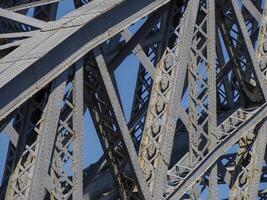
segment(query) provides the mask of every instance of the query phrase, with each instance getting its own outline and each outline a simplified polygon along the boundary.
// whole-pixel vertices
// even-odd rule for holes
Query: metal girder
[[[22,38],[26,37],[24,38],[35,36],[33,35],[38,34],[39,31],[32,31],[28,32],[22,32],[6,33],[1,33],[0,35],[0,39],[15,38]]]
[[[260,91],[256,91],[259,86],[253,91],[254,95],[250,94],[250,91],[246,88],[249,83],[252,87],[256,87],[251,84],[251,78],[256,76],[253,67],[252,63],[245,44],[245,40],[241,33],[240,29],[231,5],[229,5],[230,1],[227,1],[226,7],[223,3],[220,5],[223,12],[217,12],[217,23],[221,34],[224,41],[225,47],[227,49],[227,53],[230,58],[233,73],[231,79],[231,84],[235,85],[233,92],[238,94],[239,102],[243,104],[251,100],[254,101],[259,101],[263,99]],[[258,27],[258,22],[251,15],[241,3],[239,4],[241,8],[245,21],[247,30],[254,47],[257,39]],[[257,79],[255,79],[256,84],[258,85]],[[236,78],[237,83],[233,83]],[[257,5],[259,4],[257,0]],[[255,95],[256,92],[259,93]],[[228,59],[226,55],[226,59]],[[257,97],[253,98],[250,97]]]
[[[3,131],[9,138],[9,139],[14,146],[15,146],[17,145],[18,137],[19,136],[17,132],[11,124],[8,124],[3,130]]]
[[[44,28],[46,24],[46,22],[44,22],[41,20],[40,20],[27,16],[11,11],[10,11],[0,8],[0,16],[11,20],[15,21],[32,26],[38,28]]]
[[[86,90],[85,94],[89,97],[87,100],[88,108],[91,114],[92,119],[95,125],[104,153],[106,159],[111,173],[113,177],[117,192],[121,198],[130,199],[144,199],[143,195],[139,188],[140,188],[134,171],[132,170],[131,163],[127,150],[123,141],[122,134],[118,124],[117,119],[111,106],[110,105],[111,103],[108,95],[102,78],[101,77],[99,70],[95,68],[92,64],[89,64],[87,71]],[[90,198],[94,198],[94,194],[90,195]],[[98,87],[94,86],[98,85]]]
[[[188,114],[189,122],[187,128],[189,136],[189,152],[171,168],[168,173],[168,178],[169,182],[165,194],[167,196],[172,193],[175,186],[182,182],[187,173],[189,173],[205,156],[209,152],[216,146],[218,138],[217,133],[217,110],[216,95],[217,91],[216,70],[216,52],[215,43],[216,39],[215,34],[215,12],[213,12],[215,5],[212,1],[200,1],[198,9],[196,12],[198,17],[193,29],[194,36],[191,45],[190,57],[188,60],[188,93],[189,103]],[[217,199],[217,167],[215,164],[209,174],[209,198],[213,199]],[[199,193],[200,194],[198,185],[194,185],[188,192],[192,199],[200,199]]]
[[[10,43],[4,45],[0,45],[0,51],[15,47],[21,46],[23,44],[27,43],[27,39],[25,40],[21,40]]]
[[[267,132],[266,128],[266,121],[264,121],[260,130],[252,130],[253,132],[249,134],[245,137],[240,139],[240,149],[238,153],[237,163],[236,166],[237,170],[234,171],[234,182],[229,195],[230,199],[238,199],[241,197],[245,199],[256,199],[258,195],[260,181],[262,172],[262,168],[263,164],[267,141],[266,136]],[[252,146],[250,151],[247,150],[248,146]],[[259,132],[256,135],[255,132]]]
[[[260,23],[262,14],[260,12],[250,0],[243,0],[242,2],[243,4],[249,11],[256,20]]]
[[[265,85],[263,84],[263,82],[261,82],[261,86],[262,88],[265,89]],[[175,197],[170,197],[174,199],[177,199],[178,198],[178,196],[175,196]],[[187,185],[187,188],[189,188],[189,185]],[[255,66],[256,69],[258,66]],[[260,74],[260,76],[262,75]],[[263,117],[265,116],[263,115]],[[238,118],[236,118],[237,120]],[[183,184],[182,182],[181,184]],[[243,121],[244,122],[244,120]],[[182,196],[182,195],[180,197]],[[244,32],[244,31],[243,32]],[[248,39],[249,40],[249,39]],[[262,118],[263,119],[263,118]],[[183,182],[183,181],[182,181]]]
[[[246,196],[250,199],[254,199],[258,197],[259,186],[261,181],[262,169],[262,164],[264,160],[264,157],[266,153],[267,137],[266,138],[267,130],[267,126],[266,121],[264,121],[262,126],[258,133],[253,153],[254,153],[251,158],[251,165],[248,176],[248,180],[252,180],[248,183],[248,188],[246,192]],[[264,49],[265,49],[265,44],[267,40],[266,34],[266,28],[267,18],[266,20],[267,12],[267,2],[265,2],[263,9],[262,19],[260,25],[260,29],[258,39],[258,47],[256,51],[256,58],[259,63],[259,66],[261,70],[262,74],[266,81],[266,75],[264,72],[265,67],[266,69],[266,64],[262,64],[264,63],[264,59],[267,55]]]
[[[149,102],[150,94],[153,82],[152,78],[141,63],[139,63],[138,78],[136,83],[134,99],[132,105],[131,118],[129,122],[129,127],[131,131],[131,135],[134,136],[135,145],[137,149],[139,149],[139,145],[144,128],[146,114]],[[145,52],[147,56],[153,64],[153,66],[157,65],[160,58],[163,53],[163,47],[167,45],[169,37],[169,31],[171,28],[171,24],[169,20],[172,18],[174,8],[172,7],[173,3],[169,7],[168,12],[165,13],[160,21],[160,28],[158,25],[154,25],[153,30],[152,28],[151,33],[156,33],[160,38],[158,41],[152,42],[145,48]]]
[[[114,2],[119,3],[120,1],[113,1],[103,5],[102,1],[98,0],[88,4],[70,14],[58,21],[49,25],[37,36],[32,38],[29,45],[23,45],[15,50],[11,54],[0,60],[3,69],[0,74],[1,92],[5,98],[0,102],[1,112],[1,119],[5,118],[8,114],[24,102],[41,88],[52,80],[94,47],[124,29],[132,23],[160,7],[169,1],[158,0],[154,1],[147,0],[138,2],[132,0],[114,7]],[[110,9],[109,14],[118,17],[110,19],[107,15],[99,15],[103,12]],[[78,17],[84,13],[87,13],[82,20],[75,21],[74,19]],[[97,13],[94,11],[88,13],[90,7],[101,10]],[[106,20],[109,22],[107,26],[99,26],[99,24],[103,24]],[[13,92],[12,95],[6,95],[12,88]],[[120,12],[117,10],[123,10],[128,12]],[[58,59],[52,59],[55,55]],[[54,47],[53,51],[47,52]],[[97,27],[97,29],[93,29],[90,27]],[[56,44],[62,43],[61,46]],[[16,68],[15,72],[12,67]],[[37,44],[41,44],[36,48]]]
[[[93,0],[73,0],[75,7],[84,6],[54,22],[46,22],[55,19],[58,0],[33,1],[23,0],[2,0],[0,14],[7,13],[0,21],[0,51],[2,59],[0,61],[0,112],[1,130],[6,131],[10,139],[4,174],[0,191],[1,198],[12,199],[119,199],[202,199],[203,195],[210,199],[225,198],[236,199],[266,199],[266,151],[266,96],[267,59],[266,0],[226,0],[222,1],[204,0],[195,1],[165,0]],[[130,120],[126,121],[122,108],[123,98],[121,99],[114,70],[121,67],[123,60],[130,54],[136,55],[139,67]],[[89,110],[105,156],[97,163],[84,170],[82,166],[83,116]],[[68,71],[67,86],[61,86],[61,94],[57,93],[57,81]],[[229,194],[221,194],[218,184],[226,185],[229,189]],[[137,27],[142,23],[139,29],[132,36],[130,26],[137,22]],[[29,8],[34,8],[33,17],[25,16]],[[94,48],[96,59],[92,53]]]
[[[258,80],[263,93],[265,99],[267,99],[267,90],[265,89],[265,85],[264,78],[260,70],[258,61],[257,61],[255,53],[251,40],[247,31],[246,27],[241,11],[237,2],[238,1],[232,0],[231,1],[233,6],[234,12],[238,21],[241,32],[244,39],[245,44],[250,58],[253,65],[253,69],[254,69]]]
[[[209,152],[217,145],[217,137],[216,133],[217,123],[217,100],[216,68],[213,66],[216,66],[216,36],[215,13],[215,1],[209,0],[205,3],[207,4],[208,22],[207,20],[208,26],[207,24],[208,34],[208,47],[207,52],[208,61],[206,66],[208,71],[208,119],[208,128]],[[215,164],[212,168],[209,177],[209,199],[217,199],[218,194],[217,189],[217,165]]]
[[[62,0],[38,0],[40,1],[32,2],[28,3],[15,6],[7,8],[7,10],[12,11],[17,11],[24,10],[35,7],[43,6],[54,3],[61,1]]]
[[[111,83],[112,83],[108,70],[103,57],[99,48],[94,51],[95,52],[96,60],[99,67],[100,72],[107,91],[110,98],[111,105],[114,111],[114,113],[118,121],[118,125],[120,130],[121,130],[123,141],[124,143],[130,158],[129,163],[133,168],[137,178],[138,184],[137,186],[140,187],[140,191],[145,199],[152,199],[145,182],[140,166],[138,162],[136,151],[133,143],[125,120],[124,115],[120,106],[117,95],[116,95],[114,87]]]
[[[5,178],[8,180],[8,183],[6,191],[5,199],[20,199],[27,198],[29,194],[29,186],[31,186],[31,181],[35,167],[35,162],[42,136],[40,132],[42,120],[42,114],[46,104],[47,99],[43,96],[35,96],[25,107],[20,110],[20,114],[16,117],[13,125],[19,133],[19,138],[15,152],[13,156],[8,155],[12,162],[8,162],[9,166],[5,166],[8,170]]]
[[[71,182],[76,186],[68,194],[73,196],[76,199],[82,199],[82,191],[83,186],[82,173],[82,126],[83,106],[79,106],[83,104],[83,67],[77,63],[76,66],[77,72],[76,70],[74,81],[73,91],[74,97],[68,97],[68,93],[64,101],[68,101],[68,106],[72,105],[66,98],[71,98],[75,104],[71,106],[71,109],[67,113],[61,112],[63,96],[64,96],[66,81],[67,79],[66,72],[54,81],[54,88],[52,85],[52,90],[44,114],[45,115],[41,121],[39,137],[34,148],[36,152],[35,160],[31,165],[32,172],[29,178],[32,180],[28,184],[27,190],[21,192],[27,194],[27,196],[23,198],[38,199],[43,199],[46,194],[46,189],[53,196],[62,198],[67,196],[65,190],[63,195],[58,190],[54,191],[54,187],[59,188],[58,184],[62,184],[64,181]],[[59,168],[54,162],[58,162],[51,158],[55,141],[57,141],[55,147],[62,157],[64,154],[61,149],[66,153],[66,149],[71,148],[69,147],[73,142],[73,149],[69,150],[71,155],[67,154],[68,159],[64,158]],[[68,174],[73,170],[71,181],[67,181],[67,177],[60,177],[59,180],[51,174],[52,178],[50,178],[48,173],[50,170],[59,174],[63,175],[64,171],[67,170]],[[72,169],[66,169],[68,168],[61,169],[65,161],[72,159]],[[14,191],[12,198],[17,198],[17,190]],[[62,138],[66,139],[62,144],[60,143]],[[60,140],[58,138],[62,131],[63,133]],[[52,156],[56,157],[55,151]],[[50,164],[52,161],[52,170]],[[13,188],[15,186],[7,186],[9,187]],[[72,118],[73,122],[69,122]],[[67,140],[71,140],[68,143]]]
[[[206,169],[209,169],[216,161],[219,156],[220,156],[233,145],[242,137],[244,137],[247,133],[248,135],[248,130],[252,129],[254,126],[264,119],[267,108],[265,103],[263,106],[256,110],[256,111],[251,118],[250,118],[244,122],[227,136],[222,142],[218,143],[216,147],[203,159],[200,162],[184,179],[176,188],[174,192],[167,197],[167,199],[179,199],[201,176],[205,173]]]
[[[45,188],[48,176],[47,173],[49,165],[49,159],[51,156],[53,149],[52,149],[55,138],[58,123],[59,119],[61,105],[64,93],[66,82],[66,76],[64,75],[54,82],[55,86],[52,86],[52,90],[50,95],[44,112],[45,116],[42,118],[43,122],[40,126],[40,134],[39,132],[40,137],[38,142],[38,146],[35,147],[36,155],[36,159],[33,165],[34,168],[30,178],[31,180],[30,186],[25,193],[27,193],[24,198],[35,199],[40,199],[44,198],[45,194]]]
[[[154,66],[146,55],[144,51],[143,51],[141,46],[139,44],[133,49],[133,53],[139,58],[141,63],[148,72],[150,75],[152,79],[154,79],[155,69],[155,67]],[[127,40],[125,41],[129,41],[131,37],[131,34],[129,30],[125,29],[122,33],[121,32],[122,36]]]
[[[13,148],[14,150],[14,146],[10,144],[9,147],[9,151],[7,156],[5,175],[6,176],[3,180],[3,184],[1,190],[1,192],[5,190],[5,185],[14,167],[14,161],[18,160],[20,155],[19,154],[19,153],[15,154]],[[41,8],[43,9],[42,10],[37,12],[39,13],[34,12],[34,17],[39,18],[46,21],[50,19],[50,20],[54,18],[56,12],[57,6],[58,5],[54,4],[53,5],[46,7],[46,9]],[[29,178],[35,181],[43,178],[43,176],[38,178],[38,174],[42,174],[47,173],[41,170],[40,169],[40,165],[39,164],[39,169],[35,170],[35,162],[33,162],[31,167],[29,169],[36,172],[34,175],[32,174],[28,176],[34,176]],[[24,179],[29,183],[27,188],[23,191],[23,188],[20,188],[14,193],[21,192],[20,190],[22,189],[22,193],[26,193],[27,196],[29,192],[30,191],[28,190],[35,186],[31,185],[31,181],[27,180],[27,176],[22,172],[21,178],[22,176],[26,177]],[[37,163],[43,162],[45,159],[45,163],[41,163],[41,167],[44,167],[43,170],[45,170],[45,165],[46,165],[50,162],[47,160],[49,156],[43,156],[45,157],[44,159],[42,155],[35,160],[33,161],[38,161]],[[51,148],[54,140],[53,136],[49,133],[46,134],[50,136],[50,144],[48,147],[50,146],[50,151],[51,153]],[[47,151],[47,146],[42,145],[41,145],[40,149],[42,149],[42,150],[46,149]],[[45,192],[41,190],[40,190],[40,192],[35,194],[40,196]],[[40,141],[41,140],[39,139],[43,137],[38,137],[38,141],[37,139],[36,141],[38,145]],[[41,152],[44,154],[49,155],[49,151],[45,152]],[[37,153],[39,149],[40,148],[34,147],[34,149],[37,148],[36,151]],[[44,179],[44,182],[48,182],[47,179]],[[49,136],[43,136],[47,139]],[[27,154],[27,150],[25,150],[24,153]],[[36,118],[35,114],[32,118]],[[23,143],[19,145],[23,147]],[[17,115],[16,115],[15,119],[19,116]],[[42,187],[43,186],[43,182],[41,182]],[[20,33],[21,36],[24,33]],[[45,91],[41,91],[42,94]],[[54,112],[54,110],[53,110],[49,112]],[[51,142],[51,138],[52,136],[52,144]],[[8,34],[3,34],[4,36]],[[63,87],[63,91],[64,93],[64,89]],[[47,95],[46,93],[43,94]],[[47,140],[44,141],[47,142]],[[16,148],[19,149],[19,147]],[[35,32],[37,31],[32,31]],[[47,130],[50,131],[52,130]],[[17,195],[16,193],[15,196]]]
[[[230,81],[230,84],[234,78],[235,79],[237,80],[235,84],[236,87],[233,89],[233,93],[237,93],[239,96],[240,101],[244,102],[244,99],[243,94],[241,89],[242,83],[238,67],[240,67],[240,55],[238,55],[237,50],[234,45],[234,39],[232,38],[230,33],[231,29],[232,21],[231,22],[226,21],[228,19],[227,17],[223,18],[218,13],[216,16],[217,21],[219,22],[217,26],[218,26],[219,31],[218,35],[220,33],[222,34],[222,38],[225,45],[226,51],[230,58],[229,62],[222,68],[221,73],[219,71],[219,77],[222,73],[224,76],[230,72],[226,69],[228,68],[230,71],[232,68],[232,73]],[[226,73],[224,70],[225,68],[227,71]],[[227,22],[230,24],[228,26]]]
[[[193,34],[194,21],[196,17],[196,10],[198,5],[198,1],[189,3],[184,19],[181,20],[180,26],[176,27],[178,42],[172,49],[168,49],[164,54],[162,59],[156,69],[155,79],[153,85],[150,102],[140,149],[140,163],[146,177],[150,189],[153,194],[153,198],[158,199],[162,198],[164,191],[168,166],[170,159],[173,140],[178,115],[178,111],[174,108],[179,105],[182,94],[182,86],[176,83],[183,82],[186,70],[186,61],[189,56],[189,46]]]
[[[126,29],[121,33],[127,43],[119,53],[112,60],[109,64],[109,67],[111,71],[115,71],[114,70],[125,58],[129,53],[131,51],[136,52],[133,54],[139,53],[138,57],[143,56],[144,56],[144,53],[142,53],[142,48],[138,42],[144,40],[145,38],[159,19],[161,15],[162,15],[166,8],[166,6],[165,5],[150,15],[147,20],[142,26],[135,34],[132,38],[131,33]],[[148,64],[148,66],[144,66],[148,71],[153,78],[154,76],[154,70],[149,65],[151,65],[152,64]],[[143,59],[144,63],[148,61]]]
[[[1,92],[5,98],[0,101],[1,112],[0,121],[4,118],[12,111],[27,100],[31,96],[65,70],[89,51],[93,48],[116,34],[127,27],[132,23],[154,11],[169,1],[159,0],[155,1],[149,0],[137,2],[132,0],[116,5],[122,1],[114,0],[108,3],[98,0],[84,6],[54,23],[49,23],[37,36],[32,38],[28,45],[23,45],[15,50],[7,56],[0,60],[3,69],[0,73],[0,82]],[[19,87],[15,86],[19,80],[28,80],[21,83]],[[13,92],[12,96],[6,94],[12,87]],[[90,7],[94,7],[99,12],[89,11]],[[103,24],[107,21],[107,26],[98,26],[98,24]],[[79,15],[83,15],[83,19],[79,20]],[[123,10],[128,12],[120,12],[117,10]],[[116,16],[110,19],[109,15]],[[110,14],[100,15],[104,12]],[[23,58],[23,60],[18,60],[18,58]],[[39,48],[35,48],[37,44]]]
[[[83,129],[84,101],[84,93],[83,95],[84,89],[84,84],[83,86],[84,80],[84,64],[83,60],[79,60],[75,65],[75,69],[76,71],[74,76],[73,89],[73,102],[74,106],[73,113],[73,129],[74,133],[75,141],[73,144],[74,159],[73,176],[75,186],[75,190],[73,196],[74,199],[82,199],[83,197],[83,142],[84,139],[83,134]]]

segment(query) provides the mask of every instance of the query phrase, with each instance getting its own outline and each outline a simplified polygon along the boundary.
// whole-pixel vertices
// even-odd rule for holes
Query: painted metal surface
[[[75,10],[58,20],[54,20],[58,11],[59,0],[0,0],[0,129],[10,139],[0,192],[0,198],[9,200],[44,199],[95,199],[99,200],[132,199],[156,200],[167,199],[267,199],[266,163],[267,127],[266,123],[267,107],[266,101],[267,95],[266,81],[267,73],[267,0],[129,0],[72,0]],[[114,72],[129,55],[133,55],[138,61],[138,72],[130,117],[127,122],[122,104],[122,100]],[[104,154],[95,164],[83,169],[83,157],[88,153],[83,151],[84,116],[88,111],[91,117]],[[26,15],[29,9],[33,10],[33,17]],[[220,189],[222,185],[227,188],[228,193]],[[131,30],[138,24],[136,32]]]

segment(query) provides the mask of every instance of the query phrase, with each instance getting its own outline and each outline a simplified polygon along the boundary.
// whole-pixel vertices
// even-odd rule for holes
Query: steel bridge
[[[7,156],[1,151],[1,158],[6,159],[0,191],[0,200],[39,200],[43,199],[62,200],[108,200],[125,199],[134,200],[223,199],[238,200],[267,199],[267,106],[267,2],[263,0],[84,0],[64,0],[74,5],[76,9],[57,20],[61,0],[0,0],[0,132],[9,138]],[[138,59],[138,72],[130,118],[126,120],[116,78],[114,73],[129,55]],[[98,161],[83,169],[83,158],[88,152],[83,152],[85,113],[90,113],[96,131],[104,153]],[[135,24],[140,25],[136,31],[130,31]]]

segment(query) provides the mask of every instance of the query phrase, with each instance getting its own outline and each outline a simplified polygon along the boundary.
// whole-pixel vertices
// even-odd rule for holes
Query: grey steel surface
[[[267,110],[267,0],[86,0],[72,0],[75,10],[56,20],[61,0],[0,0],[0,129],[9,139],[9,143],[0,191],[0,199],[12,200],[71,199],[99,200],[134,199],[154,200],[169,199],[229,199],[234,200],[267,199],[267,124],[266,120]],[[114,70],[127,66],[121,65],[130,54],[138,60],[138,71],[131,110],[130,119],[126,120],[121,96]],[[104,153],[98,161],[85,168],[82,161],[89,153],[84,151],[84,123],[88,123],[84,116],[89,113]],[[33,16],[26,15],[30,8]]]

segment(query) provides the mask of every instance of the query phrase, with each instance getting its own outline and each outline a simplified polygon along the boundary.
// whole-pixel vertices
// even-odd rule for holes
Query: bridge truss
[[[267,155],[266,151],[267,139],[267,2],[263,0],[90,0],[69,0],[75,7],[74,11],[57,20],[59,0],[0,0],[0,130],[10,138],[7,155],[0,154],[6,159],[0,191],[0,198],[5,200],[74,199],[97,200],[130,199],[160,200],[195,199],[267,199]],[[134,55],[138,60],[138,72],[130,120],[126,120],[114,72],[129,55]],[[83,151],[85,112],[89,112],[103,150],[104,154],[97,162],[83,169],[83,154],[89,153]],[[136,24],[141,25],[134,32],[130,29]]]

